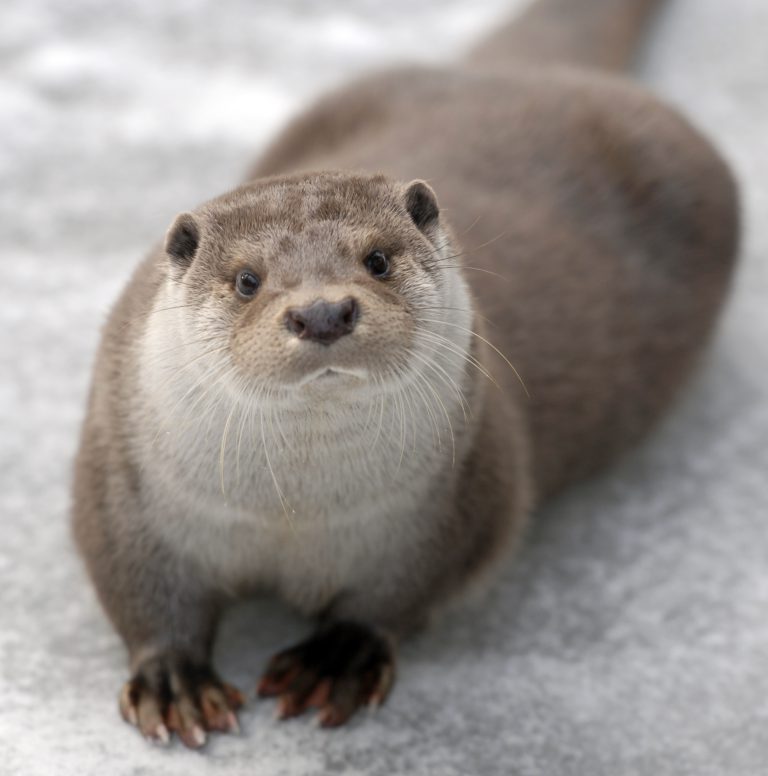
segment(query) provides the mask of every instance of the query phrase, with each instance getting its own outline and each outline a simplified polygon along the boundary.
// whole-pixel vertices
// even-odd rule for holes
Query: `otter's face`
[[[268,397],[325,394],[371,387],[385,390],[401,382],[418,366],[420,333],[431,325],[422,320],[439,318],[439,310],[456,303],[456,284],[463,284],[451,258],[434,193],[423,181],[402,185],[380,176],[366,177],[332,173],[256,182],[218,199],[194,213],[181,214],[169,230],[165,247],[171,262],[170,284],[185,307],[185,337],[217,346],[217,358],[231,363],[233,378]]]

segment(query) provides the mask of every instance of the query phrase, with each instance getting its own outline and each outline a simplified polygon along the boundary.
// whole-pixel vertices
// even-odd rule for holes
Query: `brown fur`
[[[77,468],[74,515],[76,536],[106,608],[129,647],[135,672],[157,654],[179,654],[205,664],[223,599],[228,594],[269,586],[306,611],[363,622],[396,636],[421,621],[436,602],[462,587],[516,539],[530,507],[610,462],[649,429],[681,386],[707,339],[729,283],[738,237],[737,196],[731,174],[709,143],[679,115],[625,79],[557,63],[618,66],[627,61],[642,21],[657,3],[646,0],[540,0],[522,18],[476,49],[465,67],[408,69],[369,77],[324,98],[286,129],[256,166],[251,182],[183,217],[170,231],[167,243],[142,263],[109,319],[98,358]],[[184,505],[158,500],[157,489],[169,476],[206,481],[194,452],[164,436],[152,447],[146,432],[163,432],[167,418],[153,409],[141,360],[148,329],[157,333],[166,313],[152,311],[163,289],[175,287],[191,311],[190,338],[219,337],[237,368],[239,390],[247,393],[248,380],[269,381],[268,394],[297,430],[298,449],[280,445],[265,462],[253,451],[255,467],[302,473],[285,499],[297,505],[296,526],[287,531],[272,490],[226,492],[226,439],[222,441],[221,509],[251,510],[267,522],[262,545],[276,548],[251,568],[233,549],[252,540],[248,526],[237,523],[199,542],[232,549],[232,565],[223,570],[210,563],[189,524],[190,550],[150,525],[184,519]],[[318,379],[299,396],[291,386],[324,365],[328,349],[290,350],[280,318],[290,303],[358,296],[363,310],[356,331],[332,346],[334,365],[376,373],[406,359],[424,326],[458,336],[460,312],[439,303],[445,289],[463,283],[454,273],[465,275],[473,294],[471,359],[459,378],[471,414],[463,421],[453,405],[453,451],[431,465],[423,455],[382,473],[404,499],[429,475],[431,496],[411,515],[367,543],[362,528],[334,527],[331,515],[346,508],[358,483],[334,480],[370,454],[370,436],[357,436],[334,413],[341,401],[356,418],[355,376],[329,392]],[[247,305],[233,293],[233,277],[244,267],[263,275],[262,287]],[[393,276],[381,282],[367,275],[361,259],[374,248],[393,256]],[[326,542],[341,549],[321,568],[301,552],[323,553]],[[427,178],[440,200],[439,216],[429,189],[399,182]],[[436,403],[428,426],[442,424]]]

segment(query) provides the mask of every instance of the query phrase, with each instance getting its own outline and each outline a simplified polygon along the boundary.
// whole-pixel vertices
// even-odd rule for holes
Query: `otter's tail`
[[[663,0],[535,0],[522,14],[484,41],[470,54],[469,61],[474,65],[496,69],[503,69],[521,61],[540,63],[557,63],[590,66],[607,69],[623,69],[629,64],[643,31],[653,12],[661,6]]]

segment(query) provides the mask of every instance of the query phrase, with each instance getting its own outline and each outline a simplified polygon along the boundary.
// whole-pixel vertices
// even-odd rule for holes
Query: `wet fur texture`
[[[423,622],[432,609],[508,554],[534,505],[602,467],[646,433],[683,384],[707,338],[728,286],[739,235],[734,181],[715,151],[685,120],[639,87],[611,74],[549,62],[529,65],[537,38],[563,49],[563,62],[615,66],[626,60],[642,21],[656,3],[542,0],[453,69],[408,69],[369,77],[323,99],[282,133],[243,186],[177,219],[165,241],[142,263],[109,318],[98,357],[76,471],[74,517],[76,538],[106,609],[129,648],[133,672],[170,653],[205,667],[221,609],[230,598],[266,588],[306,612],[396,638]],[[353,333],[330,346],[300,343],[283,325],[287,307],[356,297],[362,313]],[[377,248],[391,256],[392,276],[378,281],[365,271],[364,257]],[[238,297],[234,280],[243,268],[257,273],[263,283],[252,300]],[[583,11],[573,20],[569,2]]]

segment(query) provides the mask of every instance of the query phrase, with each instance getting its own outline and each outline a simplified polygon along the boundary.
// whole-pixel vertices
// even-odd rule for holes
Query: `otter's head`
[[[424,350],[434,351],[447,330],[438,321],[463,315],[448,310],[467,310],[469,303],[433,190],[424,182],[399,183],[383,176],[324,173],[253,182],[192,212],[179,215],[167,233],[165,248],[170,269],[168,282],[173,296],[184,308],[185,339],[216,345],[217,359],[229,362],[239,385],[249,385],[271,397],[311,396],[370,388],[383,389],[402,382],[424,360]]]

